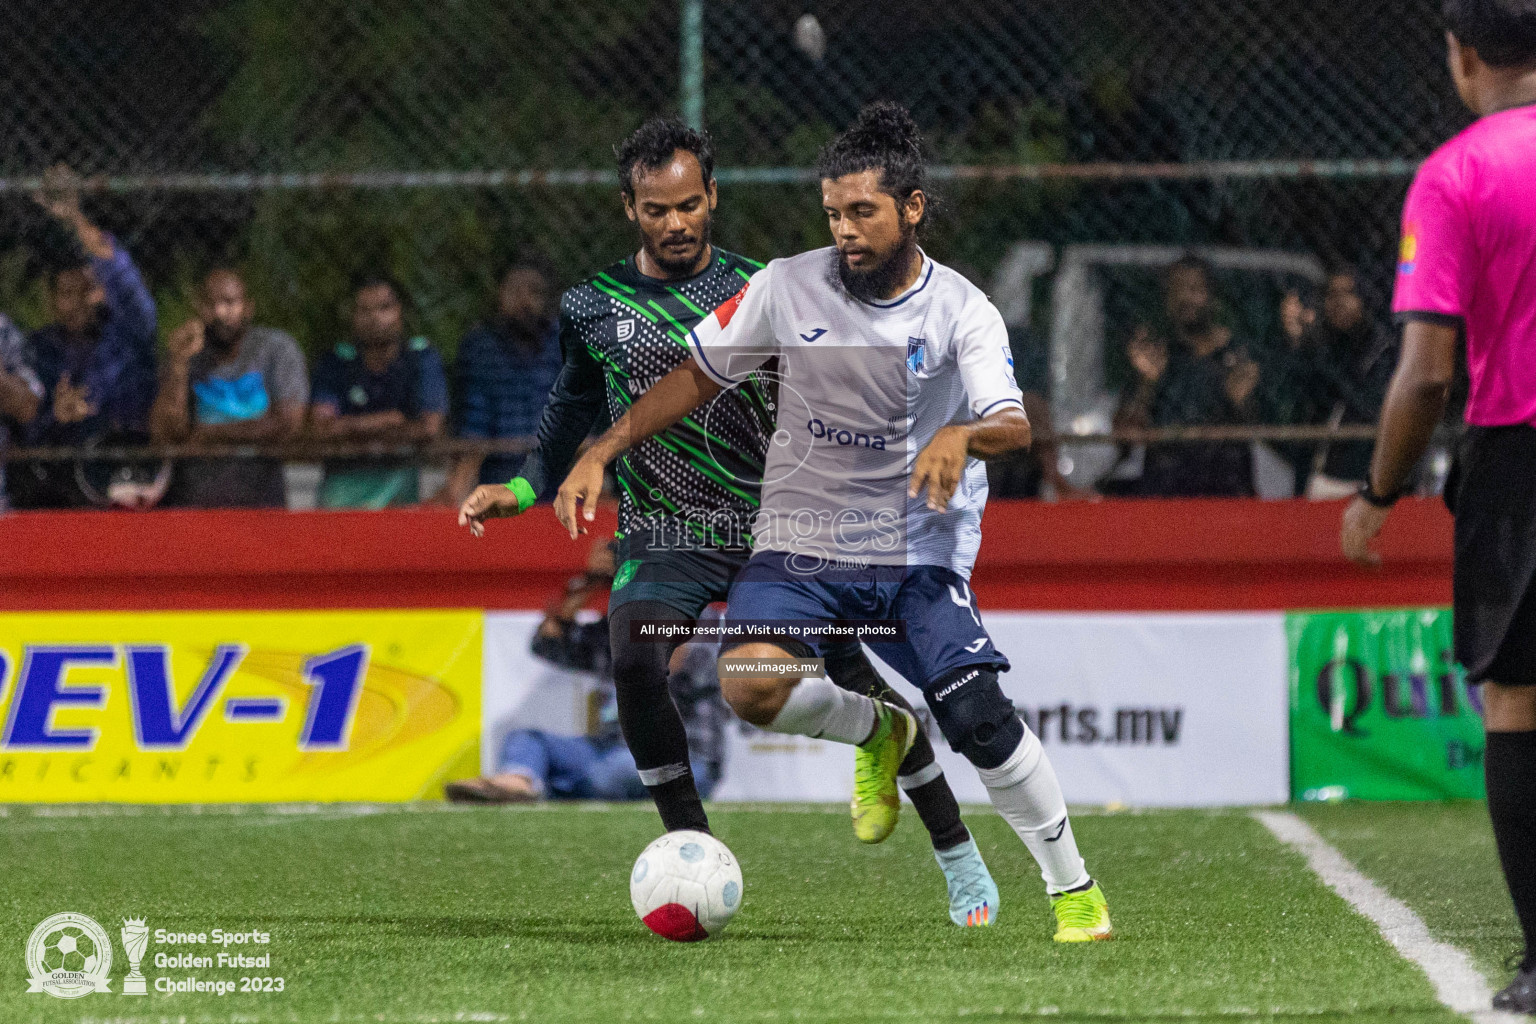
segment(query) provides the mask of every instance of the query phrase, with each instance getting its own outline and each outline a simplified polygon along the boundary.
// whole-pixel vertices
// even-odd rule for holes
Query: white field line
[[[1257,810],[1252,815],[1283,843],[1301,853],[1315,874],[1364,917],[1375,923],[1384,937],[1406,959],[1418,966],[1427,975],[1441,1004],[1479,1024],[1529,1024],[1529,1017],[1492,1010],[1490,1003],[1492,992],[1485,977],[1476,969],[1466,952],[1435,938],[1414,911],[1363,874],[1301,818],[1287,811]]]

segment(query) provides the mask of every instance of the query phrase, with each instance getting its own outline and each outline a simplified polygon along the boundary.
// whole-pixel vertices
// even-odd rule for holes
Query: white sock
[[[1039,740],[1026,726],[1024,735],[1018,746],[1005,762],[994,769],[976,769],[987,788],[993,805],[1019,836],[1040,866],[1048,892],[1058,893],[1084,885],[1091,879],[1076,845],[1059,782]]]
[[[862,743],[874,729],[876,710],[873,699],[839,688],[827,677],[806,677],[794,687],[781,711],[766,728],[771,731],[826,739],[849,744]]]

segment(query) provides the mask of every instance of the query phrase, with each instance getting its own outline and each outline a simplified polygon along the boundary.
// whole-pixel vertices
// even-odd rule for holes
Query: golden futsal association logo
[[[109,992],[113,950],[109,935],[95,920],[82,914],[67,912],[54,915],[41,922],[30,935],[26,947],[25,959],[29,974],[28,993],[44,992],[59,998],[76,998],[95,992]]]

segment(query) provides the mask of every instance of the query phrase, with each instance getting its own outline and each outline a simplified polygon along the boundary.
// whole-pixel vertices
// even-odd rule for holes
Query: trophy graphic
[[[131,919],[125,919],[120,935],[130,964],[130,970],[123,982],[122,995],[147,995],[146,979],[140,970],[140,964],[145,954],[149,936],[149,932],[144,919]]]

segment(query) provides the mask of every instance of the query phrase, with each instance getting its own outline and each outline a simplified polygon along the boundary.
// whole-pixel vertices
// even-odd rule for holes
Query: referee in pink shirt
[[[1498,1009],[1536,1014],[1536,238],[1536,0],[1447,0],[1449,65],[1459,95],[1480,119],[1435,152],[1419,170],[1407,196],[1393,309],[1404,326],[1401,358],[1384,403],[1369,479],[1345,513],[1341,538],[1345,554],[1363,565],[1380,560],[1369,547],[1425,449],[1444,409],[1459,339],[1465,333],[1470,384],[1465,430],[1444,495],[1455,518],[1454,631],[1456,657],[1482,691],[1487,737],[1485,767],[1488,808],[1505,876],[1524,935],[1525,951],[1516,978],[1492,1000]]]

